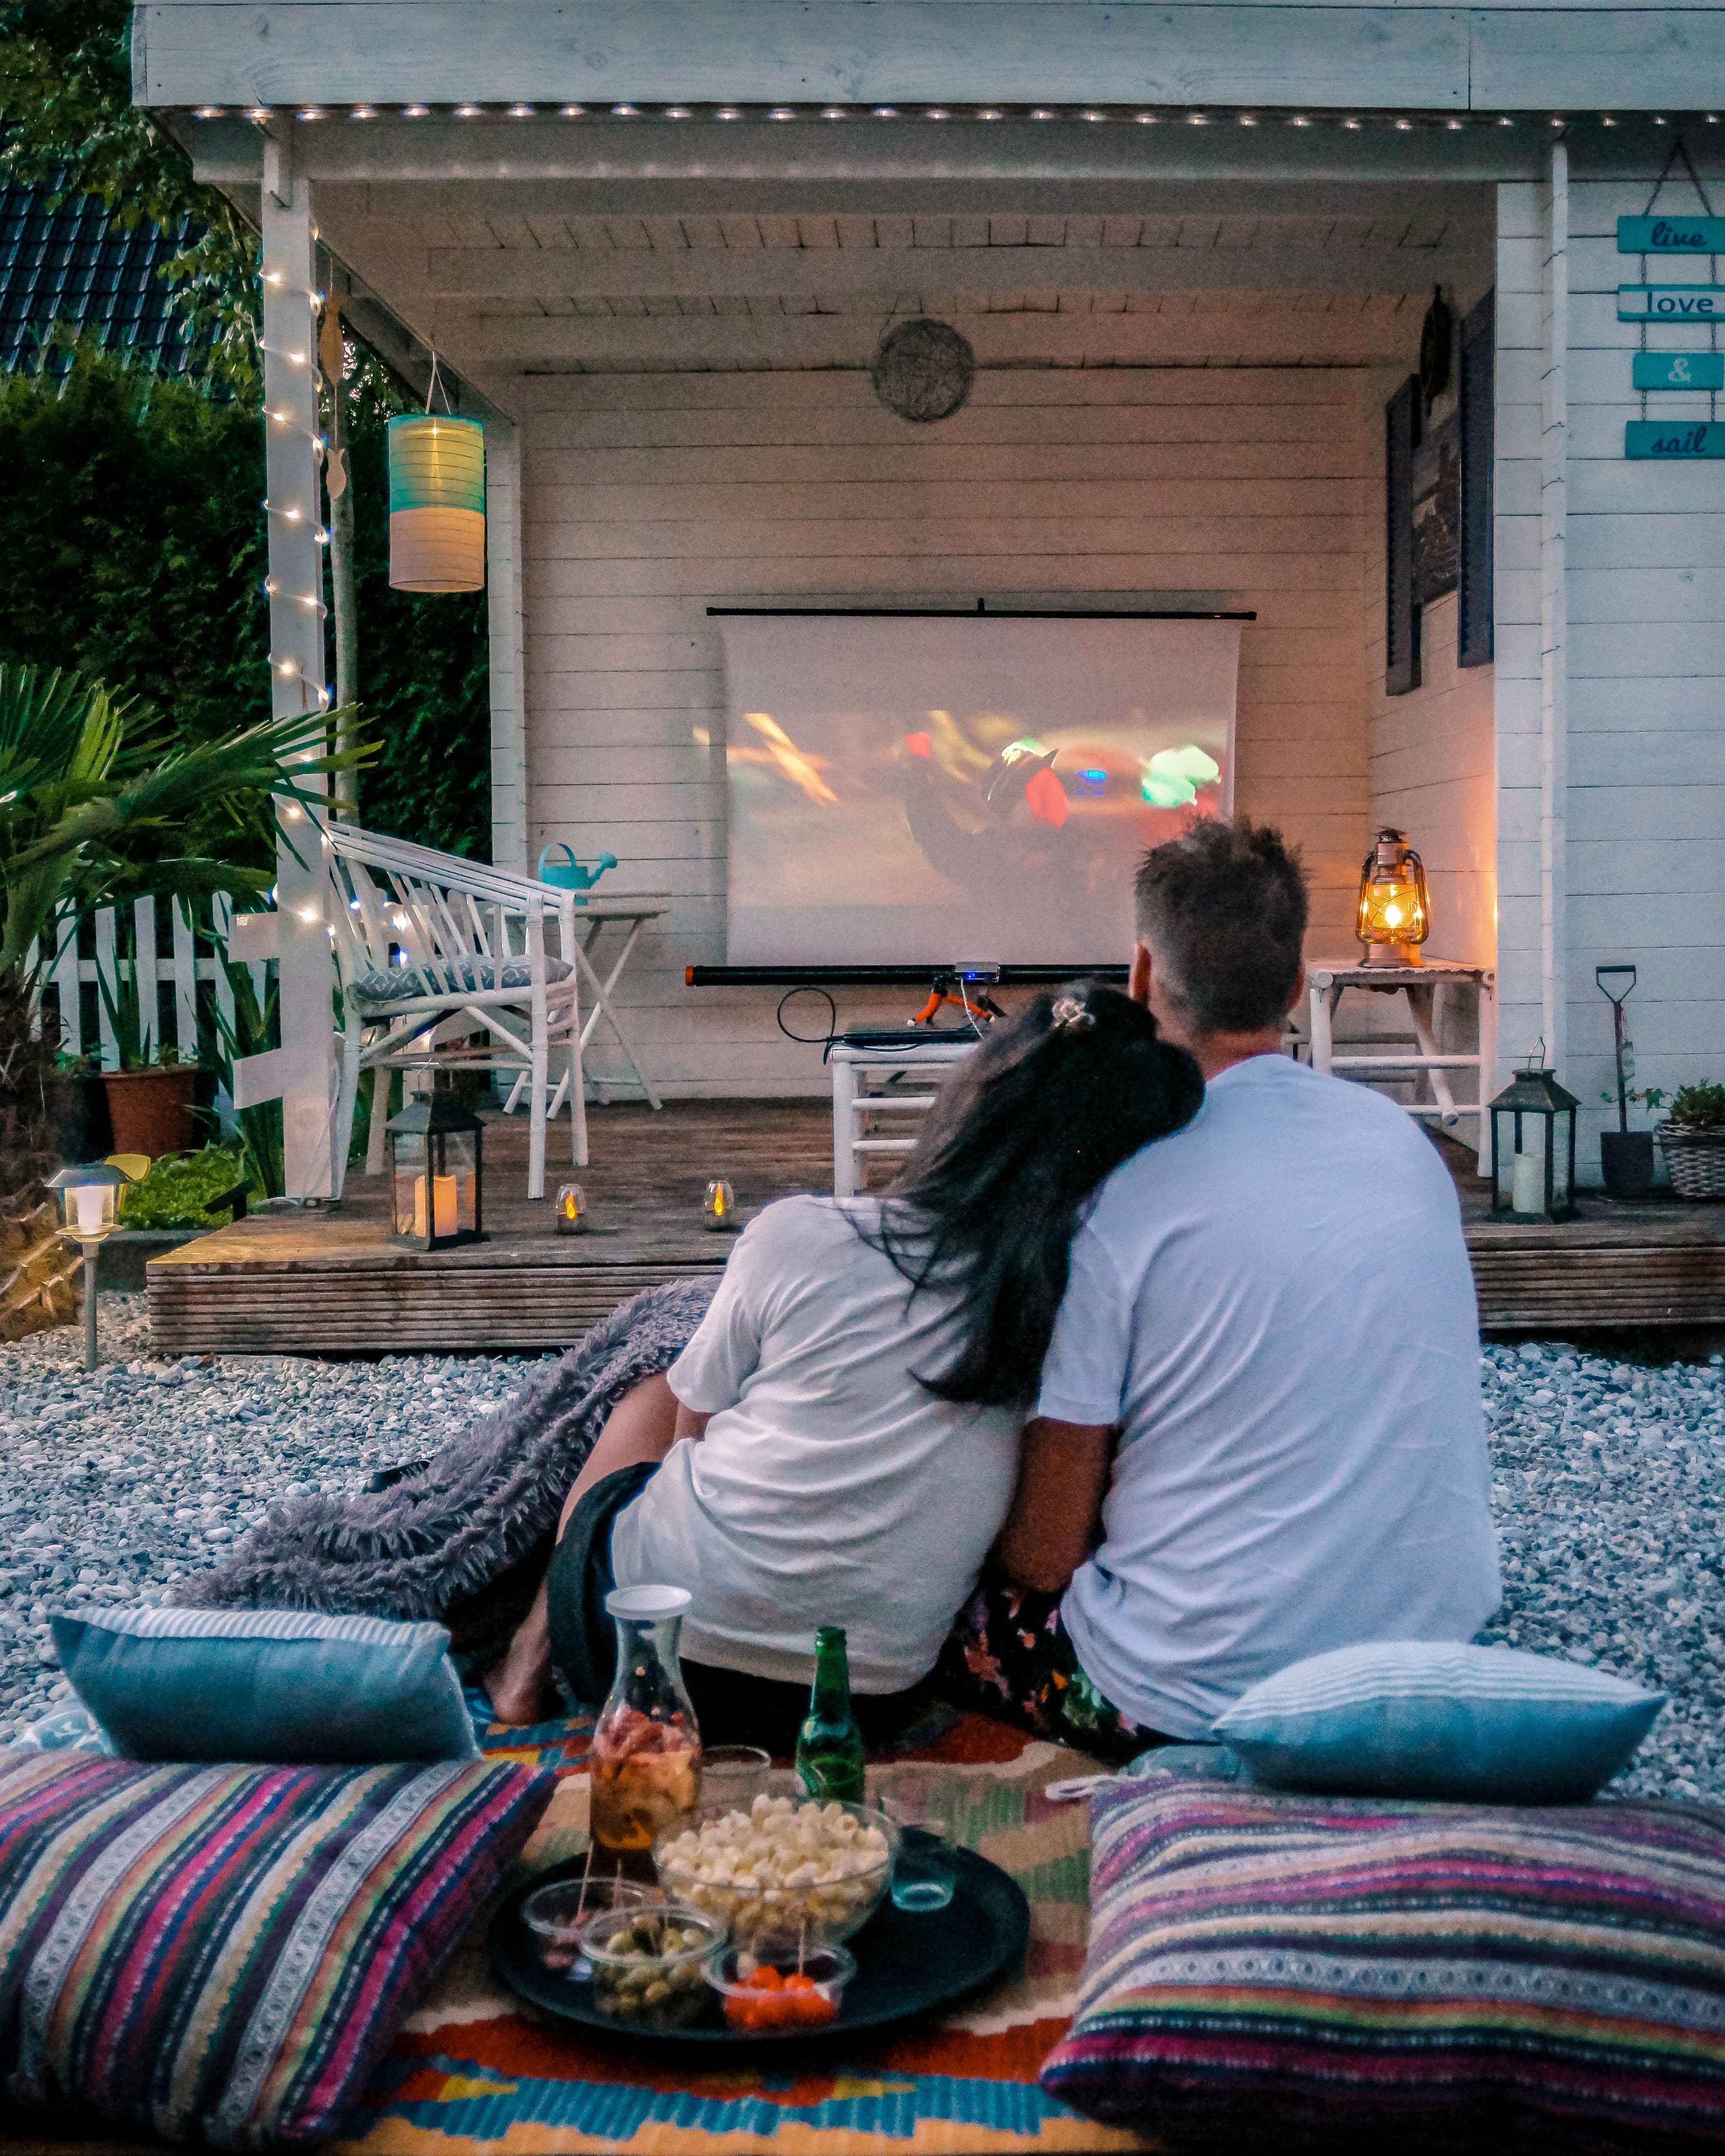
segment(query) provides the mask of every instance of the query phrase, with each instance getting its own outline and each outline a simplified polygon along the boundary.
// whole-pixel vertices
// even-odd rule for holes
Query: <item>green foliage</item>
[[[185,742],[112,697],[104,685],[0,665],[0,875],[5,912],[0,924],[0,977],[24,972],[29,947],[37,944],[39,968],[52,965],[59,922],[144,895],[197,897],[220,891],[239,895],[268,890],[274,860],[258,861],[259,818],[273,824],[273,797],[311,798],[304,781],[339,770],[352,759],[324,755],[329,721],[321,714],[264,721],[224,739]]]
[[[228,1224],[234,1215],[231,1205],[212,1212],[212,1202],[228,1195],[248,1180],[238,1152],[213,1144],[198,1152],[164,1156],[154,1162],[144,1179],[121,1190],[119,1209],[123,1226],[131,1229],[166,1229],[211,1228]]]
[[[235,1061],[280,1045],[278,984],[270,977],[260,997],[249,965],[232,960],[222,942],[206,929],[199,933],[225,977],[232,1003],[231,1019],[218,999],[213,1010],[215,1058],[230,1099],[234,1093]],[[236,1111],[235,1127],[249,1187],[261,1195],[282,1195],[285,1189],[282,1105],[278,1098]]]
[[[269,714],[268,649],[262,430],[257,413],[213,400],[188,383],[138,372],[85,346],[61,386],[41,375],[0,377],[0,660],[78,670],[171,714],[177,732],[201,740],[229,733]]]
[[[269,698],[263,430],[256,413],[210,399],[193,385],[140,372],[85,346],[62,384],[42,374],[0,378],[0,662],[76,668],[167,713],[182,738],[211,740],[268,715]],[[381,745],[362,783],[362,814],[377,828],[470,857],[489,858],[489,707],[485,594],[418,595],[391,591],[388,583],[387,419],[403,402],[381,366],[362,355],[350,382],[362,732]]]
[[[1725,1124],[1725,1084],[1702,1081],[1678,1088],[1671,1097],[1667,1119],[1671,1127],[1696,1129],[1712,1128]]]
[[[98,195],[125,229],[146,219],[181,244],[166,270],[188,336],[197,343],[212,381],[246,404],[254,403],[259,390],[254,239],[223,196],[194,182],[187,154],[131,103],[130,0],[0,0],[0,176],[49,187],[52,203],[84,192]]]

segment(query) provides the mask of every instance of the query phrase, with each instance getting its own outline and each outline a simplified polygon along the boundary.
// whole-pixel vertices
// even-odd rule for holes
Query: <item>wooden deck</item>
[[[403,1251],[388,1244],[382,1181],[352,1176],[340,1208],[260,1215],[174,1250],[147,1266],[150,1311],[158,1352],[344,1353],[532,1351],[567,1347],[617,1303],[648,1284],[721,1270],[731,1240],[706,1229],[700,1206],[707,1180],[721,1173],[736,1187],[742,1217],[783,1194],[831,1190],[830,1116],[823,1101],[677,1101],[656,1114],[641,1103],[621,1103],[591,1110],[591,1165],[578,1173],[557,1161],[568,1125],[555,1124],[548,1188],[574,1174],[588,1196],[591,1227],[578,1238],[552,1233],[551,1204],[526,1201],[526,1119],[490,1117],[485,1128],[488,1242],[436,1255]],[[1443,1146],[1460,1190],[1484,1331],[1563,1336],[1642,1327],[1694,1330],[1725,1325],[1725,1206],[1686,1204],[1666,1196],[1634,1205],[1584,1196],[1581,1219],[1551,1229],[1491,1222],[1486,1190],[1462,1147]],[[891,1164],[875,1160],[875,1178],[884,1181]]]

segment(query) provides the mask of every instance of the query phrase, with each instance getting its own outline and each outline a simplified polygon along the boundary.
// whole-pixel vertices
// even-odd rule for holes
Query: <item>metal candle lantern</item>
[[[61,1169],[49,1179],[47,1188],[59,1193],[64,1216],[60,1233],[80,1243],[83,1261],[86,1370],[98,1366],[98,1256],[100,1241],[116,1229],[118,1190],[133,1178],[109,1163],[99,1163]]]
[[[722,1178],[711,1180],[707,1184],[703,1204],[706,1228],[715,1231],[730,1231],[735,1228],[736,1199],[732,1186]]]
[[[396,588],[427,593],[480,590],[485,579],[485,491],[483,429],[478,422],[429,412],[390,418],[388,429],[390,524],[390,584]]]
[[[1543,1042],[1508,1086],[1491,1101],[1492,1215],[1520,1221],[1555,1223],[1577,1217],[1574,1199],[1575,1113],[1579,1103],[1544,1066]]]
[[[424,1251],[483,1240],[481,1126],[479,1118],[444,1091],[414,1097],[388,1125],[393,1242]]]
[[[1418,966],[1421,962],[1419,948],[1430,935],[1430,906],[1422,860],[1399,830],[1387,827],[1379,830],[1362,868],[1356,932],[1366,952],[1361,963],[1367,966]]]
[[[555,1229],[559,1235],[573,1235],[584,1231],[587,1222],[587,1204],[582,1186],[576,1182],[560,1185],[557,1194],[555,1214]]]

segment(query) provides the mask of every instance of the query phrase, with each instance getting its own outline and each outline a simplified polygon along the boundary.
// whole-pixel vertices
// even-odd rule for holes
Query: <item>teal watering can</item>
[[[617,857],[608,851],[602,852],[598,865],[590,870],[578,862],[566,843],[555,847],[548,845],[541,851],[536,872],[539,881],[579,893],[588,891],[605,872],[619,865]],[[552,862],[551,857],[554,850],[560,851],[567,858],[562,863]],[[584,900],[578,899],[577,903],[585,903]]]

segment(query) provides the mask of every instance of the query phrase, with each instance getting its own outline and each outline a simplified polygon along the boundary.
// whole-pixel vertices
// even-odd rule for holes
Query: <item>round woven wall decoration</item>
[[[967,339],[948,325],[932,318],[916,317],[896,325],[882,338],[872,362],[871,379],[877,397],[886,408],[906,420],[924,424],[945,418],[961,408],[971,391],[975,372],[974,352]]]

